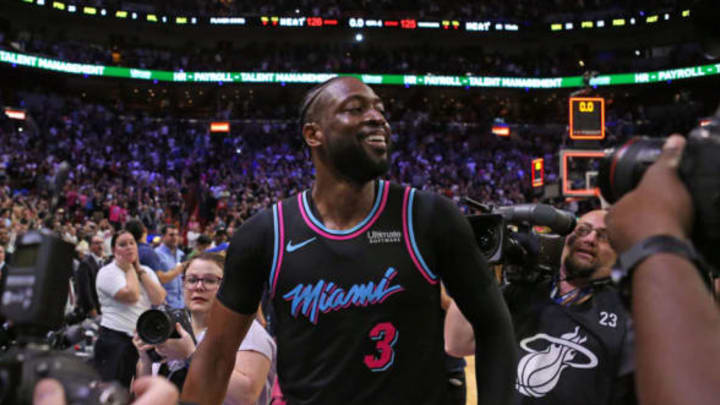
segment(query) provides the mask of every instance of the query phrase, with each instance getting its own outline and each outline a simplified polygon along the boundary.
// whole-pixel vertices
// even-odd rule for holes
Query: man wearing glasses
[[[576,228],[566,239],[561,258],[561,265],[557,275],[551,279],[531,284],[510,284],[503,292],[512,316],[519,348],[519,358],[516,377],[516,404],[634,404],[634,394],[632,388],[633,370],[633,335],[630,318],[617,291],[610,283],[611,270],[616,260],[616,255],[609,242],[605,222],[606,211],[596,209],[581,217]],[[472,329],[454,304],[448,310],[445,327],[446,349],[451,355],[462,356],[474,353],[474,339]]]

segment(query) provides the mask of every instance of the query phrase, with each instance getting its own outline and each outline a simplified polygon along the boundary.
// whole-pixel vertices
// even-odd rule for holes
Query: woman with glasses
[[[181,338],[167,340],[163,344],[147,345],[136,334],[133,340],[140,354],[137,372],[139,376],[157,373],[160,368],[154,366],[147,352],[152,348],[163,358],[170,373],[186,368],[195,349],[204,337],[208,315],[223,277],[224,258],[221,254],[205,252],[193,257],[186,265],[183,274],[183,285],[185,304],[190,313],[193,335],[197,337],[197,344],[191,335],[178,324],[175,326]],[[259,404],[266,405],[270,402],[272,385],[275,377],[275,363],[276,345],[271,337],[256,319],[252,324],[236,355],[235,366],[228,386],[224,404]],[[181,385],[182,381],[173,379],[175,383]]]

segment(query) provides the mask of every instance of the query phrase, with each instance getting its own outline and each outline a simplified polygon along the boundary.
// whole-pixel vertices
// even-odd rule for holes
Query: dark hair
[[[140,241],[145,230],[145,226],[141,221],[137,220],[129,220],[125,225],[125,230],[131,233],[136,241]]]
[[[208,245],[212,243],[212,241],[210,237],[205,234],[200,234],[195,242],[199,245]]]
[[[122,229],[114,233],[111,239],[111,248],[114,249],[116,244],[116,242],[120,235],[127,233],[131,235],[132,237],[132,233],[128,230],[126,229]]]
[[[164,225],[161,229],[161,232],[163,236],[167,234],[168,230],[173,229],[179,229],[176,225],[172,224],[166,224],[168,225]]]
[[[203,252],[193,257],[184,265],[182,273],[184,277],[188,268],[189,268],[190,264],[196,260],[200,260],[209,261],[214,263],[224,271],[225,257],[219,253],[213,252]]]
[[[301,131],[308,118],[308,114],[312,113],[311,109],[319,97],[319,96],[330,84],[339,79],[344,78],[341,76],[336,76],[321,83],[313,87],[307,91],[303,98],[299,112],[299,124]]]

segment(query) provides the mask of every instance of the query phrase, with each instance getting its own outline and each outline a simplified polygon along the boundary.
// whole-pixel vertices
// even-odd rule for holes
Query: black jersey
[[[418,222],[426,220],[418,211],[418,202],[439,197],[379,180],[374,204],[368,216],[352,229],[341,231],[327,229],[316,217],[308,191],[280,202],[253,220],[259,243],[248,245],[244,263],[234,261],[239,254],[231,248],[228,261],[233,269],[248,266],[267,266],[264,273],[275,313],[274,325],[278,341],[278,372],[282,389],[289,404],[439,404],[444,393],[444,358],[439,276],[433,270],[437,258],[427,231],[419,232]],[[233,288],[225,283],[217,296],[229,308],[241,311],[251,310],[233,295]],[[248,275],[244,282],[258,283],[256,276]]]
[[[516,384],[517,404],[551,404],[555,405],[586,404],[610,404],[618,389],[616,383],[624,372],[631,371],[632,341],[629,318],[616,290],[608,285],[596,287],[590,299],[578,305],[562,306],[550,298],[551,282],[547,282],[534,286],[511,286],[504,292],[511,312],[519,347],[519,359]]]

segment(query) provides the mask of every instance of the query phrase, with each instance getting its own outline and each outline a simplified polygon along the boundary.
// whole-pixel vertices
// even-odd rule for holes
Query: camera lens
[[[155,309],[150,309],[141,314],[137,321],[136,328],[139,336],[145,343],[152,344],[158,344],[166,341],[174,329],[173,324],[167,314],[163,311]]]
[[[636,187],[648,167],[657,160],[661,152],[665,139],[661,138],[637,137],[632,139],[619,148],[607,150],[605,157],[601,162],[599,173],[598,182],[602,195],[609,203],[615,203],[625,194]]]

